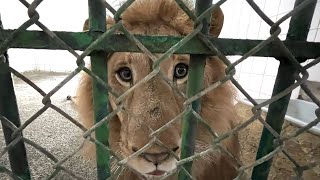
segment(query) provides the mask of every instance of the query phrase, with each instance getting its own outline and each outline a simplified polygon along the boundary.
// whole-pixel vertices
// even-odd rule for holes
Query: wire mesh
[[[235,179],[247,178],[246,170],[255,167],[251,179],[267,178],[272,158],[279,153],[284,153],[295,166],[296,177],[301,179],[303,172],[320,164],[320,160],[316,158],[313,162],[301,165],[286,150],[285,142],[294,138],[319,123],[319,108],[315,112],[317,118],[312,122],[289,135],[284,136],[280,133],[290,94],[296,87],[300,86],[318,107],[320,106],[320,101],[304,83],[308,77],[308,69],[320,62],[320,56],[303,66],[299,64],[307,59],[302,54],[298,57],[291,52],[292,48],[288,48],[286,43],[278,38],[281,31],[279,25],[287,19],[297,17],[303,12],[309,11],[309,22],[305,21],[304,27],[298,27],[300,21],[292,21],[291,28],[297,26],[303,34],[289,33],[288,40],[296,40],[305,41],[306,35],[302,32],[308,32],[313,11],[317,0],[307,0],[303,1],[297,0],[294,9],[275,22],[268,18],[260,9],[253,0],[246,0],[250,5],[263,20],[270,25],[270,37],[255,44],[239,59],[233,63],[229,62],[224,49],[220,50],[207,34],[208,18],[220,6],[228,0],[221,0],[212,6],[212,1],[196,1],[196,12],[191,11],[184,1],[176,0],[176,2],[195,24],[193,31],[178,41],[170,48],[162,54],[156,54],[141,41],[141,37],[132,34],[123,23],[121,16],[135,1],[129,0],[123,3],[117,11],[108,3],[97,0],[89,2],[89,13],[90,30],[95,33],[96,39],[79,54],[69,45],[56,34],[39,21],[40,16],[36,9],[43,0],[35,0],[30,4],[24,0],[19,0],[28,10],[29,19],[18,28],[10,33],[0,44],[1,66],[7,66],[9,72],[20,78],[39,93],[42,97],[43,107],[21,125],[14,124],[12,120],[1,111],[0,119],[3,127],[12,130],[7,136],[11,138],[6,147],[0,148],[0,157],[13,151],[22,142],[32,146],[44,154],[56,164],[52,167],[56,170],[46,179],[53,179],[62,170],[73,178],[82,179],[63,165],[66,161],[83,148],[86,140],[93,142],[97,147],[98,179],[116,179],[127,169],[131,170],[136,176],[143,178],[142,174],[129,165],[128,161],[143,154],[154,145],[158,145],[167,149],[176,160],[176,168],[162,176],[162,180],[180,171],[179,179],[196,179],[191,172],[192,163],[208,154],[218,151],[228,157],[234,159],[234,166],[237,167],[238,175]],[[158,76],[161,77],[172,89],[184,99],[184,111],[159,128],[149,134],[151,141],[128,157],[122,157],[109,147],[108,140],[108,122],[121,111],[130,115],[123,102],[131,93]],[[38,86],[26,77],[11,67],[9,67],[8,58],[4,55],[21,33],[25,32],[33,24],[37,25],[44,33],[50,37],[49,41],[58,47],[69,51],[76,59],[77,68],[72,72],[52,90],[46,93]],[[132,45],[133,44],[152,61],[152,71],[122,94],[114,90],[107,82],[106,60],[107,52],[99,52],[102,44],[110,39],[120,31]],[[227,83],[230,82],[255,106],[251,109],[254,115],[246,121],[238,125],[228,132],[220,134],[213,128],[209,126],[200,114],[200,99],[213,90]],[[22,136],[22,131],[48,109],[52,109],[66,118],[72,123],[83,131],[83,142],[71,153],[62,159],[57,158],[40,145]],[[281,63],[278,74],[278,82],[276,82],[273,96],[265,102],[259,104],[246,92],[234,77],[235,73],[235,67],[251,56],[256,55],[271,43],[277,46],[277,57]],[[209,51],[210,55],[216,55],[227,67],[224,75],[208,87],[203,89],[202,81],[204,72],[204,62],[206,53],[192,52],[189,72],[187,93],[181,92],[171,80],[166,77],[160,69],[160,64],[176,53],[195,38],[204,44]],[[60,108],[51,103],[50,98],[81,71],[85,71],[94,81],[94,106],[96,123],[90,129],[86,128]],[[242,130],[255,121],[259,121],[265,127],[260,144],[260,148],[255,162],[244,165],[225,148],[222,141]],[[179,156],[159,140],[158,136],[181,119],[183,123],[183,134],[181,156]],[[197,124],[203,125],[211,135],[212,141],[209,148],[194,154],[195,132]],[[4,173],[15,179],[31,179],[26,165],[22,172],[17,172],[15,168],[9,169],[0,164],[0,173]],[[105,29],[105,12],[107,8],[114,16],[115,24],[109,29]],[[109,95],[115,97],[115,102],[119,105],[112,111],[108,112],[109,108],[108,99]],[[270,104],[270,110],[266,119],[263,118],[261,108]],[[87,67],[83,59],[91,55],[91,69]],[[112,162],[116,162],[116,167],[112,167]],[[315,43],[309,46],[319,46]],[[0,101],[6,101],[5,96]],[[128,52],[137,50],[127,49]],[[275,111],[281,111],[278,115]],[[247,46],[243,42],[242,46]]]

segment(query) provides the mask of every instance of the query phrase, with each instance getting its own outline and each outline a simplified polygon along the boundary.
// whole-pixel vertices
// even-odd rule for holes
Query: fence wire
[[[117,163],[108,179],[117,179],[127,168],[141,178],[144,176],[127,164],[129,160],[146,152],[147,149],[155,144],[166,148],[177,161],[175,169],[165,175],[162,180],[179,171],[183,172],[185,178],[195,179],[186,165],[212,152],[217,151],[235,160],[235,167],[239,167],[237,179],[250,177],[246,172],[249,168],[256,167],[271,160],[276,154],[283,153],[295,166],[295,172],[298,179],[302,177],[304,171],[311,169],[316,166],[320,165],[320,160],[316,159],[308,164],[299,164],[286,149],[285,143],[311,128],[319,123],[319,108],[314,112],[317,118],[305,126],[286,136],[280,134],[282,123],[276,127],[262,116],[262,107],[276,103],[290,94],[296,88],[300,86],[318,107],[320,107],[320,101],[311,91],[305,83],[308,78],[308,69],[320,62],[320,56],[302,67],[297,58],[292,54],[283,41],[278,38],[281,31],[280,26],[287,19],[310,7],[310,4],[315,4],[316,0],[297,1],[294,9],[274,23],[256,4],[253,0],[246,0],[254,10],[270,27],[270,37],[260,43],[249,51],[236,61],[232,63],[212,42],[203,30],[204,26],[203,22],[207,17],[227,0],[221,0],[215,4],[210,6],[196,16],[182,0],[176,0],[176,2],[195,24],[194,30],[163,54],[157,55],[143,45],[124,25],[121,16],[131,4],[136,2],[132,0],[128,0],[116,11],[108,2],[103,2],[105,8],[114,15],[115,24],[111,28],[104,32],[80,54],[75,51],[52,31],[39,21],[40,16],[36,9],[41,4],[43,0],[35,0],[30,4],[24,0],[19,0],[28,10],[29,19],[13,32],[0,44],[1,66],[6,66],[8,71],[24,81],[42,96],[43,107],[35,113],[21,125],[14,124],[12,120],[1,114],[0,118],[3,126],[12,130],[10,143],[0,149],[0,158],[14,148],[19,142],[23,142],[35,148],[54,162],[54,172],[47,177],[47,179],[54,179],[59,172],[63,171],[75,179],[83,179],[66,167],[64,163],[82,149],[86,140],[91,141],[112,157],[110,161]],[[151,141],[128,157],[122,157],[101,141],[94,134],[99,128],[112,119],[119,112],[132,113],[124,108],[123,101],[128,95],[142,85],[149,81],[159,74],[184,100],[184,111],[176,117],[169,121],[160,128],[153,131],[150,135]],[[50,91],[46,93],[38,86],[25,76],[9,66],[5,53],[18,35],[34,24],[50,37],[50,41],[57,43],[61,47],[69,51],[76,59],[77,68],[72,71],[68,76]],[[84,58],[94,52],[99,44],[119,32],[123,33],[131,43],[135,44],[141,51],[149,57],[153,64],[151,73],[135,84],[125,93],[120,94],[110,87],[100,75],[93,72],[84,62]],[[198,38],[227,66],[224,76],[208,87],[193,94],[186,94],[178,89],[160,70],[160,63],[166,60],[193,38]],[[283,56],[280,61],[293,68],[293,83],[289,85],[266,101],[259,104],[250,96],[234,77],[236,66],[271,43],[276,44]],[[118,108],[109,113],[91,128],[87,129],[62,109],[51,103],[51,97],[81,71],[85,72],[100,86],[104,87],[105,91],[116,97]],[[228,132],[219,134],[207,124],[205,119],[191,106],[195,103],[199,103],[199,99],[226,82],[231,82],[254,106],[252,110],[253,116],[244,122],[238,125]],[[83,131],[83,142],[71,153],[60,160],[40,145],[22,136],[22,131],[48,109],[52,109],[63,116]],[[158,139],[158,135],[170,127],[176,122],[181,120],[187,114],[193,117],[210,132],[213,142],[208,149],[190,156],[179,156]],[[272,136],[273,143],[265,146],[277,145],[255,161],[249,164],[243,164],[229,152],[222,144],[224,140],[242,130],[255,121],[259,121],[264,127],[266,132]],[[4,173],[15,179],[26,179],[20,174],[16,174],[11,170],[0,164],[0,173]],[[189,142],[193,139],[184,139]]]

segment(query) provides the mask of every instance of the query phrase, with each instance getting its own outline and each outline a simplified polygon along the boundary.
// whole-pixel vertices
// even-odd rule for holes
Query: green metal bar
[[[50,39],[51,39],[46,33],[39,31],[25,31],[20,33],[10,45],[10,48],[21,48],[44,49],[56,49],[63,50],[65,49]],[[221,38],[217,39],[212,37],[211,41],[224,55],[243,55],[263,41],[261,40],[228,39]],[[55,31],[58,37],[64,41],[74,50],[84,50],[101,34],[97,32],[61,32]],[[313,59],[320,56],[320,42],[310,42],[290,40],[285,40],[284,43],[296,58],[302,58]],[[155,53],[164,53],[174,45],[180,41],[183,37],[155,36],[150,36],[136,35],[136,38],[150,50]],[[103,50],[109,52],[140,52],[139,48],[131,43],[124,35],[111,35],[107,40],[97,46],[95,50]],[[176,51],[177,54],[197,54],[214,55],[198,38],[193,38],[183,46],[183,47]],[[275,43],[271,43],[255,54],[255,56],[270,57],[282,58],[282,54],[278,47]],[[14,31],[12,30],[0,30],[0,44]],[[116,43],[109,43],[111,42],[118,42]]]
[[[11,73],[9,69],[9,62],[7,53],[5,51],[5,55],[0,55],[0,114],[0,118],[4,117],[7,119],[17,127],[21,125],[19,114],[15,93],[11,76]],[[27,180],[31,179],[30,171],[29,169],[27,157],[26,150],[24,142],[21,140],[11,148],[8,152],[11,169],[14,175],[18,176],[22,179]],[[13,130],[8,127],[1,121],[2,127],[4,134],[6,145],[10,144],[14,140],[12,137]],[[2,29],[2,23],[0,17],[0,29]]]
[[[287,37],[288,40],[293,40],[306,41],[310,26],[316,4],[316,0],[304,9],[298,13],[292,16]],[[280,133],[281,131],[291,94],[291,91],[290,93],[276,101],[270,104],[266,119],[266,121],[276,132]],[[276,95],[284,90],[295,82],[294,74],[298,72],[296,68],[288,59],[282,58],[284,59],[280,59],[280,64],[276,80],[273,91],[272,96]],[[258,151],[255,159],[259,159],[263,157],[274,150],[277,147],[274,143],[275,137],[264,127],[261,137]],[[268,176],[272,162],[272,159],[271,159],[257,166],[253,169],[252,178],[254,180],[263,180],[268,178]],[[296,0],[295,7],[296,7],[305,0]],[[306,59],[302,59],[299,61],[303,61]],[[300,49],[296,50],[300,52]]]
[[[6,63],[0,62],[0,117],[4,117],[7,119],[17,127],[21,125],[18,109],[11,76],[11,73],[9,69],[9,62],[6,56]],[[31,179],[30,175],[30,171],[28,166],[28,162],[24,142],[21,140],[11,148],[8,152],[11,168],[12,172],[17,176],[21,178],[26,180]],[[7,145],[11,143],[14,139],[10,136],[13,134],[13,130],[8,127],[1,121],[2,126],[5,138],[5,141]]]
[[[284,119],[287,109],[291,94],[291,91],[289,94],[270,104],[266,119],[266,121],[276,132],[280,133]],[[296,68],[290,64],[285,62],[286,61],[281,61],[275,83],[272,96],[273,96],[281,92],[286,88],[293,84],[295,80],[293,74],[296,73]],[[271,152],[276,148],[274,141],[275,137],[264,127],[261,137],[258,151],[255,159],[259,159]],[[270,169],[272,163],[272,159],[266,162],[259,165],[254,168],[252,175],[252,179],[260,180],[267,179]]]
[[[189,72],[188,76],[187,91],[187,97],[189,98],[197,94],[203,89],[204,71],[206,59],[206,55],[190,55]],[[182,134],[181,155],[181,159],[187,158],[194,155],[195,147],[195,142],[197,131],[198,121],[197,123],[197,118],[193,116],[191,110],[186,113],[186,114],[183,120]],[[197,17],[198,17],[209,8],[212,4],[212,0],[196,0],[195,13]],[[211,17],[203,18],[202,24],[203,22],[203,27],[201,31],[204,34],[208,34],[210,21]],[[191,104],[192,108],[195,112],[200,112],[201,106],[200,98]],[[190,175],[192,171],[192,160],[182,165],[188,172]],[[185,171],[179,171],[179,180],[191,179]]]
[[[106,11],[104,7],[103,1],[99,0],[88,0],[89,10],[89,31],[96,32],[100,34],[106,31]],[[98,84],[96,80],[93,79],[93,95],[94,117],[95,123],[97,123],[101,120],[108,115],[108,93],[105,93],[105,90],[102,85]],[[97,172],[97,176],[99,180],[104,180],[110,177],[110,166],[109,162],[110,160],[110,156],[109,152],[105,151],[100,145],[96,145],[96,152]],[[106,60],[107,54],[102,51],[94,51],[91,55],[91,68],[92,72],[98,76],[107,83],[107,64]],[[108,123],[104,123],[103,125],[96,129],[95,134],[96,139],[102,143],[106,146],[109,146],[109,134]]]

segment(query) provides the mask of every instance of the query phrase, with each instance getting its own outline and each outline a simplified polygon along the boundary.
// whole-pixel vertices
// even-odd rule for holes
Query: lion
[[[183,104],[185,100],[158,74],[150,80],[134,89],[123,101],[124,111],[120,111],[109,122],[110,135],[109,142],[111,150],[125,158],[131,155],[151,141],[150,133],[158,129],[183,112],[184,108]],[[136,0],[121,16],[124,25],[132,34],[149,35],[164,35],[185,36],[193,30],[193,22],[179,7],[174,0]],[[118,178],[131,180],[138,179],[143,175],[144,179],[158,179],[176,169],[177,159],[169,152],[175,152],[178,157],[180,156],[181,132],[182,121],[177,121],[156,137],[166,146],[153,145],[138,156],[129,160],[128,165],[135,171],[127,170]],[[146,76],[152,71],[152,61],[145,53],[123,52],[115,52],[106,56],[108,75],[108,84],[115,91],[122,94]],[[201,97],[201,109],[200,114],[210,127],[220,134],[230,131],[238,123],[234,105],[235,92],[233,87],[228,81]],[[193,161],[192,174],[195,179],[204,180],[212,179],[227,180],[235,178],[237,174],[237,166],[233,159],[221,152],[215,151]],[[191,56],[183,54],[175,54],[160,64],[161,72],[174,83],[179,90],[185,93],[186,89],[189,62]],[[94,125],[92,91],[92,80],[89,75],[83,74],[76,94],[78,110],[83,124],[87,129]],[[225,65],[216,56],[211,56],[206,59],[204,84],[206,88],[225,75]],[[201,152],[211,147],[213,138],[204,126],[198,125],[197,130],[195,153]],[[210,29],[210,35],[216,37],[221,33],[224,17],[219,7],[212,15]],[[239,157],[239,145],[236,133],[222,142],[223,146],[235,157]],[[118,108],[116,98],[110,94],[109,99],[112,111]],[[111,17],[107,17],[107,29],[115,23]],[[95,151],[93,146],[88,149],[93,155]],[[176,173],[167,179],[177,179]],[[88,21],[85,22],[84,31],[88,26]]]

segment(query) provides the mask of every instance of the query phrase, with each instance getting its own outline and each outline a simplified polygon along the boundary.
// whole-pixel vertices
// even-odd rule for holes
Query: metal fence
[[[14,30],[0,30],[0,117],[7,146],[0,148],[0,157],[8,153],[10,160],[11,170],[0,164],[0,173],[4,173],[15,179],[32,179],[26,156],[25,143],[31,145],[56,163],[54,167],[55,171],[47,179],[52,179],[62,170],[71,176],[77,178],[76,174],[62,165],[71,157],[82,148],[83,143],[69,155],[62,159],[58,159],[44,148],[38,144],[22,136],[23,130],[49,108],[63,115],[84,132],[83,137],[95,143],[97,148],[97,175],[98,179],[116,178],[125,168],[129,168],[126,164],[129,158],[136,156],[144,152],[146,148],[155,143],[160,143],[156,135],[180,118],[175,118],[152,134],[153,140],[131,156],[123,159],[110,150],[108,146],[108,121],[119,111],[123,110],[121,106],[113,112],[108,112],[108,93],[114,95],[119,103],[131,92],[140,85],[147,82],[160,72],[159,64],[173,54],[193,54],[190,61],[188,89],[185,99],[185,111],[180,115],[185,117],[182,122],[184,126],[182,133],[181,157],[177,161],[177,171],[179,171],[179,179],[194,179],[190,173],[192,161],[198,158],[214,149],[220,149],[222,153],[231,156],[220,143],[228,137],[246,127],[255,121],[260,121],[264,126],[255,163],[240,166],[237,179],[243,178],[246,169],[254,167],[251,179],[267,179],[273,157],[280,152],[284,153],[294,164],[297,178],[301,178],[303,172],[320,164],[320,159],[316,159],[308,164],[301,165],[285,150],[285,142],[295,137],[319,123],[319,107],[315,112],[317,118],[312,122],[289,135],[284,136],[280,134],[292,90],[300,86],[318,107],[320,102],[304,83],[308,77],[307,69],[319,63],[320,59],[320,43],[305,42],[317,0],[296,0],[294,9],[275,22],[268,18],[252,0],[246,0],[254,10],[264,21],[270,25],[270,37],[263,41],[213,38],[206,35],[208,15],[227,0],[221,0],[212,6],[212,1],[197,0],[195,14],[180,0],[175,0],[181,8],[193,20],[196,25],[191,33],[184,37],[132,35],[124,26],[121,19],[121,15],[135,0],[127,0],[117,11],[109,4],[100,0],[89,0],[89,32],[58,32],[49,30],[39,19],[40,16],[36,9],[43,0],[35,0],[30,4],[25,0],[18,0],[27,8],[30,19]],[[202,152],[194,154],[193,149],[195,136],[190,136],[196,128],[195,124],[204,122],[199,114],[200,98],[227,81],[231,81],[254,106],[252,110],[254,116],[225,134],[212,133],[213,143],[212,148]],[[68,51],[75,57],[78,67],[60,83],[47,94],[35,84],[10,66],[6,52],[10,48],[59,49]],[[91,129],[87,129],[57,106],[51,103],[50,97],[81,71],[88,73],[92,78],[94,83],[93,92],[95,121],[96,123]],[[259,104],[248,94],[234,78],[236,66],[247,58],[253,56],[276,57],[280,62],[272,97],[268,100]],[[107,52],[142,52],[148,55],[153,62],[153,71],[123,94],[119,95],[107,84],[107,76],[106,65],[105,57]],[[11,77],[11,73],[20,78],[40,93],[43,97],[42,102],[44,106],[23,124],[20,123],[17,105]],[[204,70],[202,65],[205,55],[218,56],[227,66],[225,76],[205,89],[201,89],[201,82],[196,79],[203,77]],[[279,25],[291,16],[290,26],[286,41],[281,41],[278,37],[281,31]],[[106,30],[106,8],[114,15],[115,24],[111,29]],[[110,173],[110,155],[117,159],[119,167],[114,173]],[[226,55],[243,55],[240,59],[231,64]],[[261,108],[269,104],[269,110],[265,120],[261,115]],[[83,58],[91,55],[91,69],[87,69]],[[26,31],[34,23],[43,31]],[[314,59],[304,67],[299,64],[308,59]],[[154,55],[153,53],[163,53],[160,57]],[[83,51],[80,55],[75,50]],[[175,86],[169,82],[169,86]],[[210,127],[210,131],[215,132]]]

